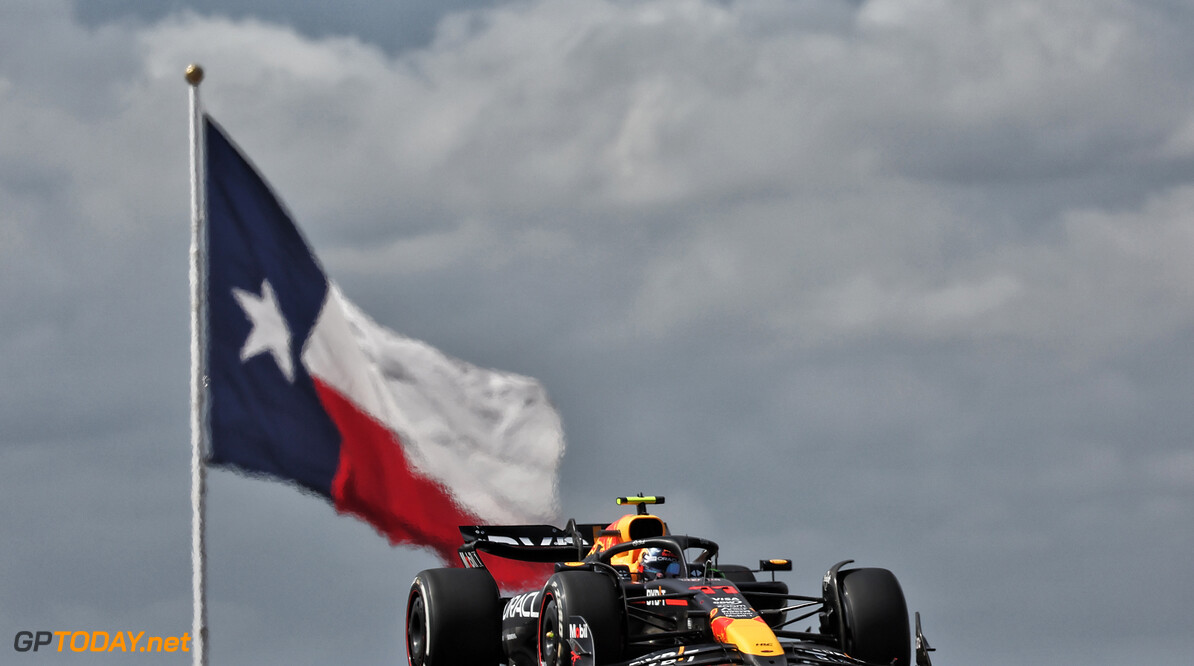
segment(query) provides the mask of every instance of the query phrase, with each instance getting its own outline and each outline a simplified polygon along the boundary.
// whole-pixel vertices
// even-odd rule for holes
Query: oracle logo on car
[[[540,591],[534,591],[514,596],[507,604],[503,610],[502,621],[515,617],[522,618],[539,618],[538,603]]]

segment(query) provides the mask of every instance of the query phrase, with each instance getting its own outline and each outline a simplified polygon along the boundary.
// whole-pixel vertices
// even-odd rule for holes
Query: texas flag
[[[462,540],[457,526],[473,524],[532,524],[552,521],[558,513],[557,473],[564,446],[560,419],[539,383],[527,377],[476,367],[378,325],[351,303],[327,277],[277,197],[212,119],[205,118],[207,236],[208,370],[210,381],[210,463],[292,482],[329,499],[337,511],[360,516],[392,541],[431,547],[451,563]],[[539,569],[490,566],[506,588],[541,573]]]

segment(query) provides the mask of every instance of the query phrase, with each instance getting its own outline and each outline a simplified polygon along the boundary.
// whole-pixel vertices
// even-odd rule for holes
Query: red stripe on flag
[[[333,504],[337,511],[355,515],[372,525],[394,544],[404,543],[430,547],[446,562],[460,566],[457,550],[463,543],[458,526],[484,524],[477,517],[459,507],[447,489],[411,468],[398,437],[318,378],[312,378],[321,402],[341,434],[339,465],[331,489]],[[551,572],[550,565],[519,562],[489,557],[485,564],[503,589],[512,590],[540,586]]]

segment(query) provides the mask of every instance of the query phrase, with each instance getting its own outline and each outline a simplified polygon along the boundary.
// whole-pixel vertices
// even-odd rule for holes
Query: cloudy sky
[[[1184,664],[1193,650],[1194,408],[1194,7],[1176,0],[867,0],[609,0],[272,2],[268,0],[7,0],[0,9],[0,378],[0,630],[132,630],[167,636],[190,631],[187,243],[189,239],[186,63],[204,64],[203,101],[283,196],[331,275],[373,319],[475,363],[540,377],[562,415],[569,443],[559,482],[564,515],[594,522],[617,516],[612,497],[640,491],[668,496],[660,512],[675,528],[720,540],[727,560],[793,557],[792,588],[816,592],[822,572],[840,558],[894,569],[945,666],[1005,663]],[[368,527],[289,487],[215,471],[209,477],[209,603],[212,664],[382,664],[403,660],[401,618],[409,580],[436,560],[419,550],[391,547]]]

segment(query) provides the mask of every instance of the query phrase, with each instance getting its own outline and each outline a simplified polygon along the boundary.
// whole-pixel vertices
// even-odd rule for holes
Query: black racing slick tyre
[[[502,607],[497,586],[490,573],[483,569],[445,569],[424,570],[415,577],[408,596],[406,616],[406,645],[409,666],[460,666],[464,665],[491,666],[503,662],[500,633]]]
[[[843,572],[840,581],[840,593],[845,632],[842,641],[844,651],[857,659],[878,664],[910,665],[911,645],[908,612],[903,592],[895,576],[889,570],[877,568],[861,568]]]
[[[569,639],[572,617],[579,616],[587,623],[592,638],[595,663],[599,665],[615,663],[624,660],[626,625],[625,608],[620,585],[614,577],[591,571],[562,571],[553,575],[545,587],[541,602],[539,622],[539,659],[542,666],[569,666],[573,663]]]

